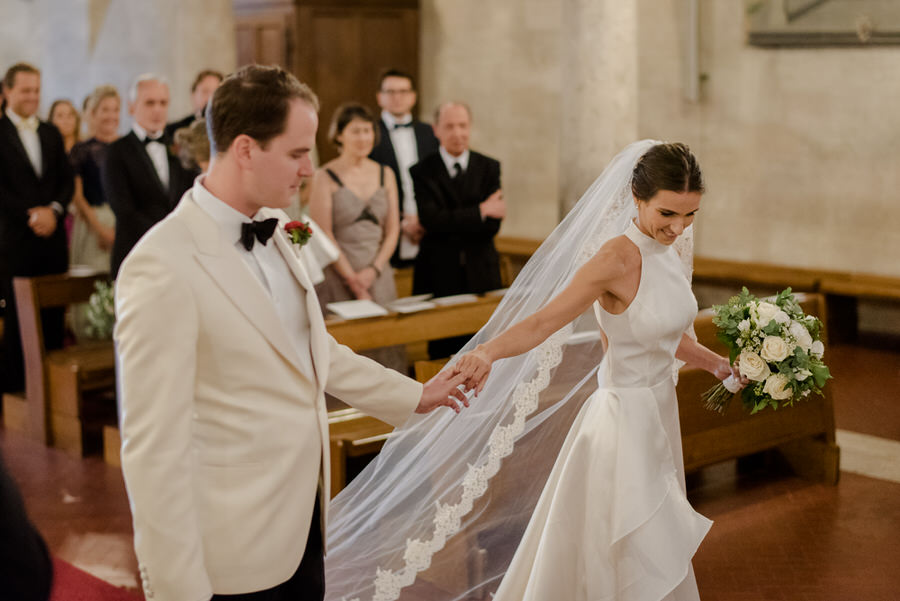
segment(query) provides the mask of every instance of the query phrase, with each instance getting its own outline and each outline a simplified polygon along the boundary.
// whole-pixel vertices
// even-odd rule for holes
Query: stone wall
[[[427,111],[445,97],[463,98],[476,109],[473,145],[503,161],[503,183],[511,209],[501,232],[506,235],[540,237],[550,232],[567,205],[626,141],[641,137],[686,141],[695,150],[704,168],[709,189],[697,223],[697,253],[712,257],[900,275],[900,178],[894,148],[900,125],[900,112],[893,107],[900,92],[900,47],[825,49],[758,49],[745,44],[744,3],[699,0],[699,60],[703,81],[698,102],[685,100],[686,41],[688,0],[641,0],[635,4],[579,0],[552,2],[509,0],[422,0],[421,101]],[[633,68],[635,83],[626,75]]]
[[[43,71],[41,116],[45,117],[51,103],[55,98],[70,98],[78,105],[96,85],[110,83],[116,86],[124,98],[133,79],[144,72],[155,72],[169,79],[171,95],[170,118],[174,120],[190,112],[189,92],[195,73],[207,67],[227,72],[233,70],[236,63],[234,21],[230,0],[167,0],[115,2],[111,0],[2,0],[3,17],[0,21],[0,56],[3,70],[13,63],[24,60],[33,63]],[[123,105],[121,130],[126,132],[131,122]]]

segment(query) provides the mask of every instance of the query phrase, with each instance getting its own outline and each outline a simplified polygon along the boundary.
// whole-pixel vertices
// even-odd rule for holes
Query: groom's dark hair
[[[210,139],[211,153],[225,152],[239,135],[244,134],[251,137],[265,149],[270,140],[284,132],[291,102],[295,99],[303,100],[315,110],[319,109],[318,99],[312,90],[290,73],[276,66],[248,65],[228,76],[217,89],[211,99],[206,116],[207,133]]]
[[[691,192],[703,193],[705,189],[699,163],[687,145],[682,143],[661,143],[650,148],[638,161],[634,168],[632,176],[632,192],[635,198],[642,201],[649,201],[659,190],[667,190],[680,193]]]

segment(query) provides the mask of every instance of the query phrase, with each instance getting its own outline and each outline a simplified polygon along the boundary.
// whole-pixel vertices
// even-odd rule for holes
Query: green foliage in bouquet
[[[792,406],[795,401],[814,393],[822,396],[822,389],[831,375],[829,369],[822,361],[824,346],[821,340],[822,324],[816,317],[805,315],[790,288],[779,293],[774,299],[760,301],[744,287],[741,293],[731,298],[727,304],[714,306],[713,322],[718,328],[717,337],[729,348],[730,362],[738,361],[738,370],[751,381],[741,392],[743,407],[753,414],[769,406],[775,410],[782,406]],[[708,409],[724,412],[732,396],[720,383],[702,395]]]
[[[86,329],[88,336],[99,339],[111,339],[115,322],[114,297],[114,284],[97,280],[94,285],[95,290],[90,297],[86,311],[86,318],[87,322]]]

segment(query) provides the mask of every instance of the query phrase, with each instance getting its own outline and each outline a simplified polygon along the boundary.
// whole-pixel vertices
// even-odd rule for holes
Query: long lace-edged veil
[[[394,433],[378,456],[332,502],[329,516],[326,567],[327,599],[336,601],[449,600],[488,599],[506,571],[577,410],[598,386],[597,372],[604,354],[597,322],[590,311],[526,354],[496,362],[486,386],[472,406],[458,415],[444,409],[425,415],[416,415]],[[623,233],[636,214],[631,193],[631,175],[637,160],[657,142],[647,139],[629,145],[616,156],[522,270],[487,324],[461,349],[463,354],[538,310],[569,283],[575,272],[608,240]],[[692,241],[688,230],[680,239],[679,248],[689,277]]]

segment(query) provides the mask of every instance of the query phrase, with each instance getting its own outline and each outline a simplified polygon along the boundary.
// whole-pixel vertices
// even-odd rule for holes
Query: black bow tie
[[[162,144],[163,144],[163,137],[161,134],[160,136],[154,137],[146,136],[142,141],[143,145],[147,146],[146,145],[152,142],[156,142]]]
[[[242,223],[241,230],[241,243],[247,251],[251,251],[256,240],[265,245],[272,236],[277,226],[278,222],[278,218],[270,218],[260,221],[253,221],[249,223]]]
[[[396,123],[393,125],[393,129],[405,128],[409,128],[413,127],[413,121],[408,121],[410,122],[402,123]]]

